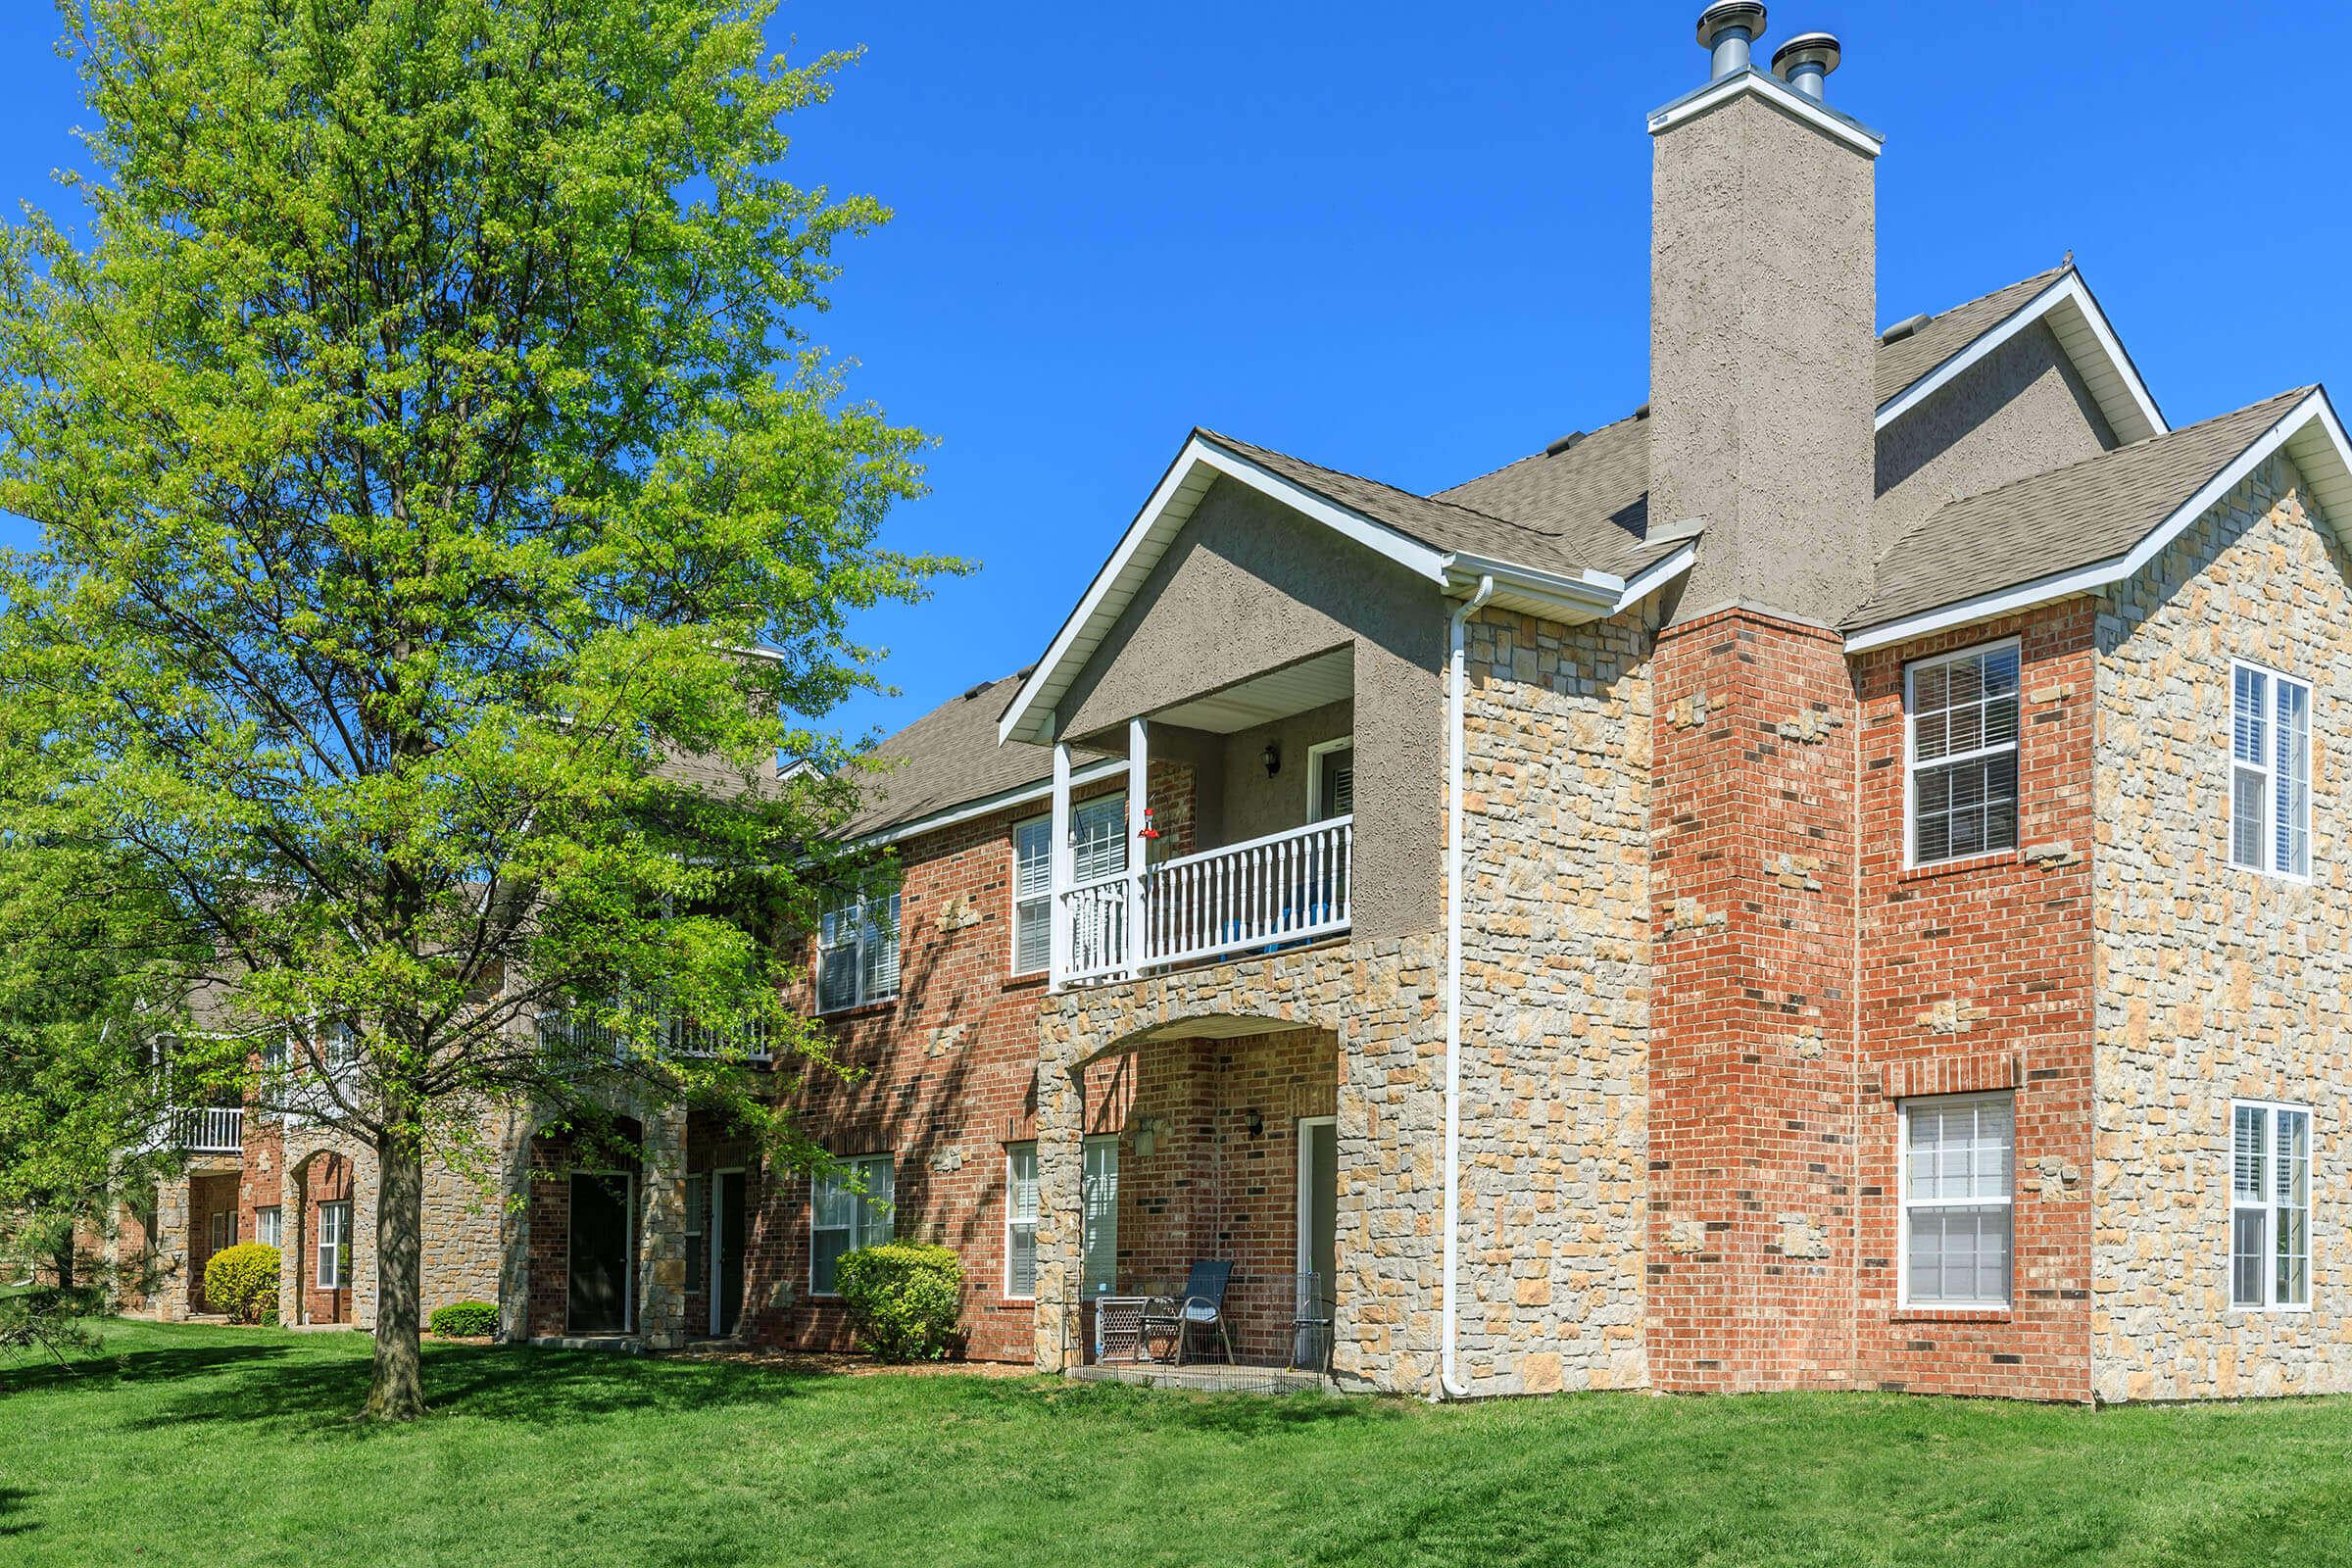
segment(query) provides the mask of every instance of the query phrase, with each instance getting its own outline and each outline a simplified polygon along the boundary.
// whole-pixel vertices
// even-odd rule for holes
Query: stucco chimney
[[[1650,116],[1653,151],[1649,522],[1658,527],[1692,518],[1705,524],[1704,542],[1676,618],[1684,621],[1733,603],[1827,625],[1863,597],[1869,585],[1868,513],[1873,493],[1875,311],[1875,133],[1752,67],[1718,77]]]

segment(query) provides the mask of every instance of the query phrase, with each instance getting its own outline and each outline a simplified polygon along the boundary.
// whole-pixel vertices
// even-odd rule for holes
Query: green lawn
[[[1190,1396],[1023,1378],[799,1375],[733,1365],[441,1346],[426,1351],[431,1419],[408,1430],[373,1430],[345,1420],[365,1390],[367,1342],[359,1336],[109,1324],[105,1352],[72,1371],[21,1362],[0,1373],[0,1564],[1085,1564],[1335,1562],[1766,1564],[1904,1563],[2352,1564],[2352,1399],[2098,1411],[1859,1395],[1670,1399],[1594,1395],[1437,1409],[1401,1401]]]

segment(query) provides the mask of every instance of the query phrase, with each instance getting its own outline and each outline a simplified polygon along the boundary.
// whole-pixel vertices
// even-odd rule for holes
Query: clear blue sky
[[[869,54],[797,129],[794,175],[881,196],[899,215],[882,234],[855,246],[818,340],[860,361],[856,389],[938,436],[930,497],[897,515],[896,544],[976,557],[984,571],[866,625],[904,696],[858,701],[845,716],[853,732],[897,727],[948,696],[1033,659],[1195,422],[1425,491],[1625,414],[1645,395],[1648,155],[1642,114],[1703,78],[1693,0],[1610,5],[1246,4],[1035,6],[787,0],[777,23],[801,53],[863,42]],[[1839,32],[1848,52],[1831,100],[1887,134],[1879,174],[1881,321],[1946,306],[2054,264],[2072,247],[2171,419],[2184,424],[2312,379],[2352,387],[2352,335],[2341,290],[2351,223],[2333,193],[2344,144],[2340,62],[2352,54],[2352,10],[2322,3],[2083,5],[1773,0],[1768,43],[1819,26]],[[44,5],[8,0],[0,24],[12,87],[0,111],[0,193],[50,204],[49,170],[77,159],[69,131],[82,114]]]

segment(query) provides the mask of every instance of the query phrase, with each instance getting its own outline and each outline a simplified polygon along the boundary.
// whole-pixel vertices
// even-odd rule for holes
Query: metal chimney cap
[[[1702,47],[1713,49],[1718,34],[1730,26],[1745,26],[1751,39],[1762,34],[1766,24],[1766,8],[1755,0],[1716,0],[1702,11],[1697,21],[1696,39]]]
[[[1839,40],[1833,34],[1825,31],[1813,31],[1791,37],[1773,54],[1772,61],[1774,74],[1786,80],[1794,72],[1803,67],[1817,67],[1823,75],[1838,70],[1841,55]]]

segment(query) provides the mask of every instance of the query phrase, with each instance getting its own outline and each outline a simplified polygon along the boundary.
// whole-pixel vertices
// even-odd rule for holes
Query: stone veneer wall
[[[1647,1198],[1650,628],[1635,615],[1577,627],[1488,610],[1467,626],[1463,1016],[1458,1374],[1474,1395],[1642,1386],[1648,1379],[1642,1318]]]
[[[1134,1049],[1147,1031],[1159,1041],[1191,1037],[1185,1024],[1243,1018],[1336,1036],[1338,1157],[1336,1373],[1345,1380],[1397,1393],[1426,1392],[1437,1370],[1440,1254],[1437,1238],[1443,1082],[1442,948],[1435,934],[1341,942],[1048,998],[1042,1012],[1037,1120],[1041,1186],[1033,1360],[1044,1371],[1075,1365],[1081,1357],[1081,1142],[1087,1127],[1083,1089],[1092,1065]]]
[[[2267,462],[2131,582],[2111,591],[2098,617],[2096,930],[2098,963],[2093,1354],[2100,1398],[2176,1398],[2352,1391],[2352,1041],[2346,1016],[2352,879],[2345,866],[2347,787],[2352,787],[2352,563],[2318,515],[2293,466],[2282,457]],[[2232,1096],[2307,1103],[2313,1109],[2312,1311],[2271,1314],[2230,1309],[2226,1269]],[[2307,886],[2230,866],[2231,659],[2263,663],[2312,684],[2312,883]]]

